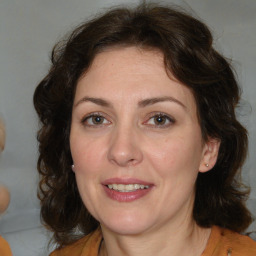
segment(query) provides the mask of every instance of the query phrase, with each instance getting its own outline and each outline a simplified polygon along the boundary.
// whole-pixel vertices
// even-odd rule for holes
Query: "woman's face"
[[[134,47],[109,50],[97,55],[90,69],[78,82],[74,101],[70,139],[71,152],[75,166],[74,170],[80,195],[89,212],[100,222],[103,227],[120,234],[137,234],[157,229],[162,226],[178,226],[187,219],[192,219],[192,214],[195,182],[199,171],[207,171],[206,165],[209,159],[209,145],[203,142],[197,117],[195,100],[190,90],[179,82],[167,75],[163,62],[163,57],[160,52],[140,50]]]

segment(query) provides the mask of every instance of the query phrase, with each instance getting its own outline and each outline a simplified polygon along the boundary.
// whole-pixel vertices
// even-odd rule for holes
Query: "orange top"
[[[50,256],[98,256],[98,253],[102,239],[102,236],[101,231],[98,227],[98,229],[86,236],[72,244],[58,250],[58,249],[51,253]]]
[[[222,228],[215,226],[213,226],[211,234],[206,247],[202,255],[203,256],[256,256],[256,242],[247,236],[242,235],[227,229]]]
[[[200,256],[256,256],[256,242],[250,238],[246,236],[244,236],[232,231],[215,226],[213,226],[212,229],[211,234],[206,247],[202,255]],[[102,239],[102,235],[100,229],[97,230],[74,243],[61,249],[57,250],[50,254],[50,256],[97,256]]]
[[[3,256],[12,256],[11,250],[9,246],[9,245],[6,240],[4,240],[0,235],[0,255]]]

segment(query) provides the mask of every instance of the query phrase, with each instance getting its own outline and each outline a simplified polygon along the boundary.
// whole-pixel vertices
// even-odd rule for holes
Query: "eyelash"
[[[147,125],[154,128],[166,128],[170,126],[175,123],[175,120],[173,118],[166,114],[161,112],[157,112],[155,113],[151,113],[151,114],[147,120],[148,121],[143,122],[143,124]],[[89,127],[96,128],[110,124],[112,123],[106,119],[108,118],[106,118],[102,113],[98,113],[91,113],[90,114],[85,116],[81,121],[81,123],[85,126]],[[156,121],[156,118],[163,118],[164,120],[164,124],[159,124],[153,123],[155,124],[149,124],[149,120],[153,120],[154,123],[154,118]],[[91,124],[88,123],[90,119],[91,119],[93,118],[98,118],[103,119],[103,122],[97,124],[92,122],[94,121],[92,119],[91,121],[90,120]],[[107,120],[107,124],[103,123]],[[166,121],[168,121],[167,125],[166,122]]]
[[[106,120],[108,119],[101,113],[92,113],[90,114],[85,116],[81,121],[82,124],[86,126],[96,128],[106,125],[107,124],[101,123],[97,124],[93,123],[95,124],[88,124],[88,120],[94,118],[94,117],[97,118],[102,118],[104,123],[105,119]],[[112,122],[108,121],[106,122],[110,123]],[[92,120],[91,122],[93,122]]]
[[[150,126],[157,128],[167,128],[176,122],[175,121],[173,118],[166,114],[161,112],[155,112],[157,113],[152,113],[147,121],[143,123],[147,123],[150,122],[148,121],[152,119],[154,120],[156,118],[164,118],[166,123],[167,120],[168,122],[169,123],[159,124],[155,124],[155,123],[151,125],[152,124],[147,124]]]

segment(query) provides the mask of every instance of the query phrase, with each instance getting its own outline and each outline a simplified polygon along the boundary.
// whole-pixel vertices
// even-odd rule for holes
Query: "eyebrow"
[[[164,102],[167,101],[176,103],[186,109],[186,107],[183,103],[178,100],[174,98],[169,96],[164,96],[166,97],[159,97],[151,98],[143,100],[138,103],[139,107],[144,107],[155,104],[160,102]]]
[[[75,107],[84,102],[91,102],[98,105],[105,107],[113,107],[111,103],[106,100],[105,100],[101,98],[85,97],[81,99],[75,104]]]
[[[187,108],[183,103],[178,100],[174,98],[169,96],[164,96],[166,97],[156,97],[142,100],[138,102],[138,106],[142,108],[147,106],[155,104],[160,102],[164,102],[167,101],[176,103],[185,109]],[[74,107],[75,107],[84,102],[91,102],[97,105],[99,105],[105,107],[113,108],[113,105],[109,102],[107,100],[100,98],[88,97],[84,97],[78,101],[75,105]]]

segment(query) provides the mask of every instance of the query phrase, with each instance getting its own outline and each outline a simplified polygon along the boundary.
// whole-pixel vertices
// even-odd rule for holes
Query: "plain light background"
[[[5,151],[0,155],[0,182],[8,186],[11,192],[11,202],[6,214],[0,218],[0,232],[11,244],[14,256],[36,256],[48,255],[47,246],[49,235],[40,224],[39,211],[39,203],[36,196],[38,178],[36,169],[37,151],[36,132],[38,128],[37,118],[32,103],[33,94],[36,86],[45,75],[49,67],[49,55],[54,44],[77,25],[100,11],[104,11],[108,7],[118,4],[136,4],[142,2],[138,0],[128,1],[112,0],[0,0],[0,115],[4,120],[6,124],[7,135]],[[237,72],[243,91],[241,108],[237,111],[239,118],[248,129],[250,145],[248,158],[243,170],[243,175],[247,184],[251,185],[252,190],[248,205],[256,216],[256,74],[256,0],[197,0],[171,1],[162,1],[162,3],[174,3],[182,6],[205,22],[210,28],[214,35],[216,48],[225,55],[233,60],[233,64]],[[256,230],[255,221],[248,230]]]

